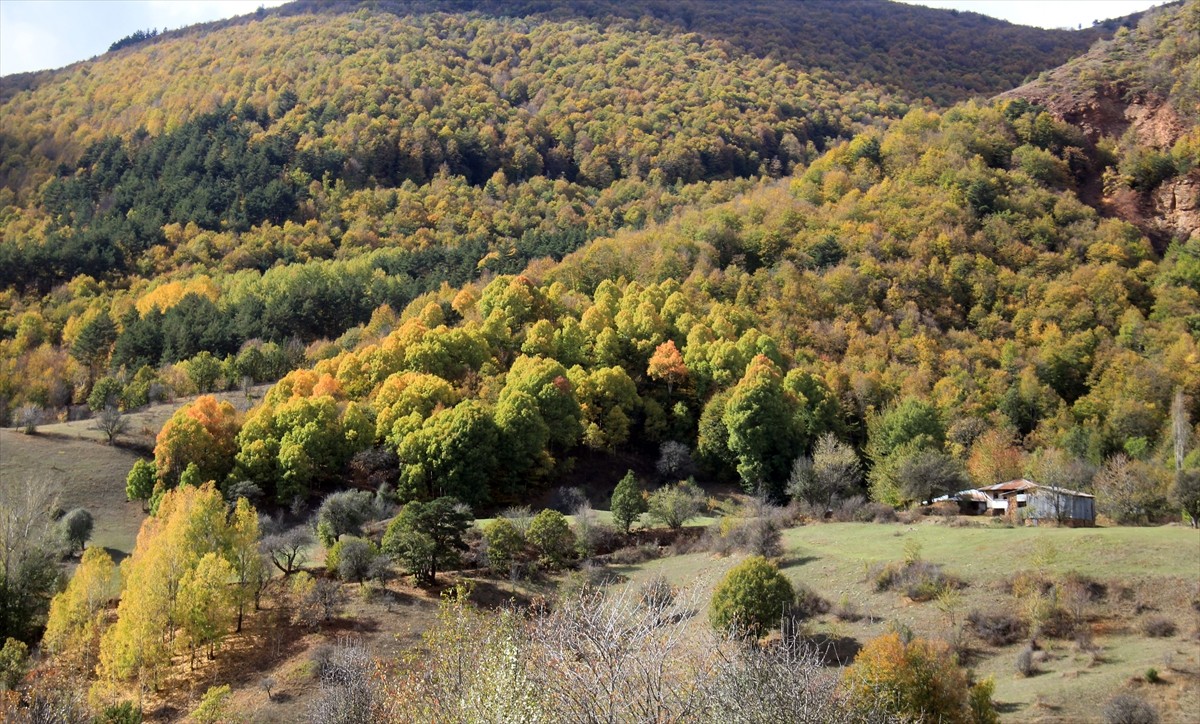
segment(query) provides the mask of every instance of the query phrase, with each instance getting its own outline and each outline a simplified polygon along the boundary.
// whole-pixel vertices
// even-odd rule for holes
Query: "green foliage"
[[[199,705],[191,714],[192,719],[203,724],[215,724],[226,720],[229,715],[231,688],[229,684],[210,687],[201,698]]]
[[[651,520],[673,529],[679,529],[690,520],[701,514],[705,507],[705,499],[703,493],[691,480],[661,487],[648,496],[647,515]]]
[[[63,515],[59,521],[59,525],[63,541],[73,550],[78,549],[81,555],[92,533],[94,525],[93,516],[86,510],[82,508],[74,508]]]
[[[716,630],[738,636],[759,637],[769,630],[780,624],[794,600],[795,592],[790,582],[779,571],[777,566],[760,556],[752,556],[730,570],[714,590],[709,613],[711,623]]]
[[[142,709],[129,700],[118,703],[107,706],[96,719],[96,724],[140,724],[143,720]]]
[[[489,566],[494,573],[504,575],[509,573],[513,564],[518,561],[524,549],[525,543],[524,537],[514,524],[506,518],[497,518],[483,528],[483,536],[487,546],[487,556]]]
[[[345,581],[361,582],[366,579],[370,571],[372,563],[379,554],[379,548],[370,540],[352,536],[339,539],[327,552],[325,562],[326,568],[330,573]]]
[[[125,490],[127,499],[131,501],[137,500],[142,501],[144,505],[151,498],[156,480],[155,465],[151,462],[140,458],[133,465],[127,477]]]
[[[632,525],[636,523],[642,514],[647,512],[649,508],[648,503],[632,470],[629,470],[618,483],[614,490],[610,504],[613,520],[623,532],[628,533]]]
[[[98,380],[93,386],[92,390],[87,399],[88,407],[94,412],[98,412],[109,406],[117,405],[121,401],[124,390],[122,383],[114,377],[107,376]]]
[[[28,647],[25,643],[9,636],[0,650],[0,688],[6,691],[15,690],[29,669]]]
[[[473,519],[467,508],[461,502],[449,497],[440,497],[427,503],[416,501],[406,504],[399,514],[389,525],[383,538],[382,550],[395,558],[423,585],[433,585],[437,572],[458,561],[459,552],[468,549],[463,537]]]
[[[331,548],[344,535],[360,535],[363,525],[375,518],[375,497],[367,491],[344,491],[328,495],[322,502],[315,517],[317,537],[326,548]]]
[[[531,522],[526,538],[538,553],[540,563],[548,568],[555,569],[563,567],[574,554],[575,544],[575,536],[571,529],[565,516],[557,511],[544,509],[535,516]]]
[[[795,423],[800,402],[784,389],[782,376],[774,362],[760,355],[750,363],[743,378],[733,390],[724,410],[723,422],[728,434],[728,450],[736,462],[736,468],[744,490],[749,493],[765,494],[777,498],[782,496],[795,449],[805,447],[805,441]]]

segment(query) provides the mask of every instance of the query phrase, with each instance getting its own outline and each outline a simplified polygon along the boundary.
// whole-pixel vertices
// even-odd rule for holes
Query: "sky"
[[[283,4],[284,0],[0,0],[0,75],[65,66],[104,53],[111,43],[138,30],[175,28],[253,12],[260,5],[271,7]],[[913,4],[973,11],[1021,24],[1052,28],[1090,26],[1094,20],[1123,16],[1161,3],[1165,0],[900,0]]]
[[[57,68],[104,53],[113,42],[138,30],[176,28],[254,12],[260,5],[270,7],[283,4],[284,0],[0,0],[0,75],[50,68]]]
[[[1167,0],[898,0],[906,3],[946,9],[955,9],[980,13],[1018,24],[1047,28],[1065,28],[1090,27],[1094,21],[1124,16],[1163,4]]]

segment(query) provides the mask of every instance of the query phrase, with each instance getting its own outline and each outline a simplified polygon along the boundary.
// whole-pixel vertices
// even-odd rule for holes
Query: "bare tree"
[[[311,532],[305,527],[298,527],[279,533],[265,536],[260,543],[261,550],[270,562],[285,575],[290,575],[300,570],[308,558],[307,548],[314,544],[315,540]]]
[[[128,420],[116,405],[110,404],[104,407],[95,419],[94,428],[105,435],[109,445],[113,445],[117,437],[127,431],[129,425]]]
[[[58,578],[59,542],[54,517],[59,508],[57,497],[53,492],[58,486],[53,482],[30,478],[17,479],[0,477],[0,635],[26,639],[44,623],[45,615]]]
[[[1191,435],[1191,427],[1182,388],[1176,390],[1171,407],[1172,430],[1175,466],[1177,471],[1183,470],[1184,460],[1186,456],[1189,439]]]
[[[366,724],[387,719],[384,709],[387,703],[382,677],[378,675],[378,665],[371,653],[361,642],[348,638],[340,639],[319,661],[319,691],[309,710],[310,721],[320,724]]]

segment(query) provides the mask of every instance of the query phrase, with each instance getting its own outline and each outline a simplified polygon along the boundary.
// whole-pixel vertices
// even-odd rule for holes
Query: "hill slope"
[[[1079,126],[1088,137],[1090,154],[1098,160],[1115,161],[1115,167],[1103,178],[1095,177],[1088,200],[1107,212],[1134,222],[1162,244],[1173,237],[1185,238],[1200,231],[1200,107],[1200,7],[1192,3],[1178,10],[1164,9],[1149,13],[1134,30],[1121,30],[1113,39],[1099,43],[1084,55],[1030,83],[999,96],[1024,99],[1044,107],[1057,118]]]

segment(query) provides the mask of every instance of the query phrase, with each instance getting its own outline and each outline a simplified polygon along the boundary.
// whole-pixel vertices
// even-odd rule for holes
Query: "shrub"
[[[830,603],[806,585],[802,584],[794,585],[795,593],[795,599],[790,611],[798,618],[809,618],[829,612],[831,608]]]
[[[356,537],[347,537],[337,542],[329,551],[326,557],[326,568],[332,574],[345,581],[362,582],[368,575],[372,565],[379,553],[378,547],[371,541]]]
[[[192,712],[192,719],[197,722],[208,723],[214,723],[224,721],[228,719],[229,698],[231,694],[231,685],[226,685],[210,687],[203,696],[197,709]]]
[[[867,503],[866,498],[860,495],[856,495],[842,500],[837,501],[830,507],[830,518],[837,522],[851,522],[860,520],[859,512]],[[870,521],[870,516],[865,519]]]
[[[557,511],[546,509],[533,518],[529,528],[528,541],[538,550],[540,563],[550,568],[560,568],[569,560],[573,553],[575,545],[575,538],[565,516]]]
[[[1157,724],[1159,718],[1156,709],[1142,698],[1129,694],[1120,694],[1110,699],[1103,707],[1102,712],[1105,724]]]
[[[892,523],[898,520],[897,512],[892,506],[881,503],[868,503],[859,509],[855,518],[861,522],[888,523]]]
[[[968,614],[967,621],[975,635],[990,645],[995,646],[1005,646],[1020,641],[1026,635],[1026,626],[1023,620],[1017,616],[1004,612],[983,613],[976,610]]]
[[[523,535],[508,518],[497,518],[483,528],[483,536],[486,543],[488,565],[495,574],[507,574],[523,552],[525,541]]]
[[[961,588],[963,583],[957,578],[942,572],[940,566],[918,559],[907,562],[895,562],[884,565],[875,565],[868,572],[877,593],[892,590],[901,590],[913,601],[921,602],[935,599],[940,592],[948,588]]]
[[[1038,634],[1045,637],[1057,639],[1069,639],[1074,636],[1077,626],[1077,620],[1065,609],[1058,606],[1053,606],[1044,612],[1044,616],[1038,628]]]
[[[707,548],[721,555],[730,555],[738,551],[770,558],[779,556],[782,552],[781,533],[783,509],[766,504],[748,506],[742,515],[727,515],[707,530],[705,543]]]
[[[1155,684],[1160,682],[1161,678],[1157,669],[1153,667],[1151,667],[1146,671],[1145,678],[1148,683]]]
[[[23,642],[9,636],[0,650],[0,686],[6,690],[15,690],[20,682],[25,676],[29,668],[28,646]]]
[[[674,602],[676,593],[673,588],[662,574],[655,576],[642,585],[639,591],[640,600],[644,606],[659,610],[665,610]]]
[[[649,496],[647,513],[650,519],[674,529],[680,528],[703,511],[705,504],[704,495],[695,484],[689,481],[662,487]]]
[[[632,565],[656,559],[662,556],[658,546],[650,543],[645,543],[635,546],[628,546],[614,551],[610,556],[610,561],[615,564],[622,565]]]
[[[143,718],[142,709],[130,701],[126,701],[107,706],[95,719],[96,724],[141,724]]]
[[[906,643],[898,633],[889,633],[872,640],[864,646],[844,675],[851,699],[864,705],[880,706],[889,714],[920,721],[960,721],[966,718],[969,709],[980,704],[968,701],[969,687],[966,673],[958,666],[953,652],[944,643],[915,638]]]
[[[969,693],[968,704],[971,724],[999,724],[1000,720],[992,699],[995,688],[994,678],[989,677],[974,684]]]
[[[1142,623],[1142,629],[1144,634],[1149,637],[1156,638],[1167,638],[1175,635],[1177,628],[1174,622],[1162,616],[1152,616],[1145,619]]]
[[[1037,670],[1033,658],[1034,653],[1032,648],[1027,646],[1020,651],[1017,656],[1015,666],[1018,673],[1025,677],[1029,677],[1035,674]]]
[[[757,637],[780,622],[784,613],[794,601],[795,593],[791,583],[781,574],[776,566],[760,556],[752,556],[731,569],[715,589],[710,607],[710,620],[714,628],[720,631],[751,637]]]

